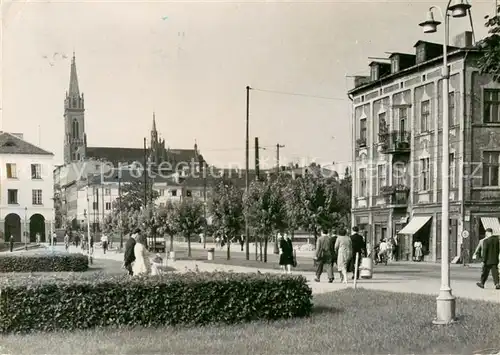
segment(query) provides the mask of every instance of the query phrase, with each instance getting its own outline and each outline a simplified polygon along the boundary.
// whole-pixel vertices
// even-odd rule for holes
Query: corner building
[[[438,262],[441,256],[442,98],[442,44],[420,41],[415,44],[415,54],[392,53],[386,62],[371,62],[369,77],[355,77],[355,87],[347,93],[352,101],[353,129],[353,172],[352,221],[366,230],[370,241],[375,244],[383,237],[394,237],[398,243],[398,256],[400,260],[413,260],[413,241],[419,239],[424,245],[424,260]],[[450,73],[449,109],[449,142],[450,162],[448,166],[450,183],[450,261],[457,260],[463,250],[466,259],[470,259],[486,228],[491,228],[500,235],[500,85],[489,74],[481,75],[476,63],[481,51],[472,44],[472,33],[466,32],[455,38],[454,46],[450,46],[448,57]],[[467,238],[462,238],[464,230],[470,233]]]

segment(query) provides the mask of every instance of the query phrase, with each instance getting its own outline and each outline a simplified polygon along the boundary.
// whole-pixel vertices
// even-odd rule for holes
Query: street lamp
[[[123,237],[122,218],[122,209],[121,190],[121,167],[119,167],[118,176],[117,174],[118,184],[118,199],[119,219],[119,223],[120,243],[120,250],[124,249],[123,248]]]
[[[442,128],[443,134],[442,145],[443,149],[442,158],[442,210],[441,233],[442,242],[441,245],[441,285],[439,294],[437,298],[437,316],[433,323],[445,325],[455,321],[456,300],[452,293],[450,285],[449,237],[449,180],[448,176],[449,162],[449,73],[448,63],[449,29],[449,17],[451,16],[456,18],[465,17],[468,13],[471,6],[462,0],[456,2],[451,6],[452,0],[448,0],[444,13],[440,7],[434,6],[430,7],[427,16],[427,20],[419,24],[423,29],[424,33],[435,33],[440,22],[435,20],[434,21],[433,10],[438,10],[444,20],[445,28],[444,32],[442,77],[443,85],[443,121]]]
[[[27,219],[27,207],[25,207],[24,229],[25,243],[25,250],[28,250],[28,236]]]

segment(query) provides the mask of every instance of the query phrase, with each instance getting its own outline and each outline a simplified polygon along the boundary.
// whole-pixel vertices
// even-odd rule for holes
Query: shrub
[[[0,272],[82,272],[88,270],[88,256],[81,254],[57,254],[43,254],[21,255],[12,255],[0,256]]]
[[[60,277],[45,281],[36,277],[15,278],[0,280],[0,332],[17,332],[67,330],[112,326],[134,326],[189,325],[203,325],[213,323],[233,324],[255,320],[273,320],[283,318],[301,317],[310,316],[312,309],[312,292],[304,277],[264,274],[216,273],[200,273],[168,274],[144,278],[98,274],[92,278],[85,274],[73,274],[65,278]]]

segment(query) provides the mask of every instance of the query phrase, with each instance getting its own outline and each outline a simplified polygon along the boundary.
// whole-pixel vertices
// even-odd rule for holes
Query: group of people
[[[335,280],[334,271],[334,264],[336,264],[340,277],[340,282],[347,283],[348,273],[353,272],[352,279],[359,279],[359,267],[357,274],[355,265],[357,254],[358,266],[360,265],[362,257],[367,256],[367,248],[365,238],[359,232],[359,228],[355,226],[352,230],[352,234],[348,237],[346,229],[342,228],[332,235],[326,230],[322,231],[322,235],[318,239],[316,245],[316,250],[314,259],[316,264],[316,274],[315,281],[319,282],[325,267],[327,272],[328,282],[331,283]]]
[[[158,253],[151,261],[148,256],[147,239],[145,235],[141,233],[140,229],[136,229],[130,236],[125,246],[123,267],[127,270],[130,276],[149,275],[157,275],[161,273],[160,268],[164,261]]]

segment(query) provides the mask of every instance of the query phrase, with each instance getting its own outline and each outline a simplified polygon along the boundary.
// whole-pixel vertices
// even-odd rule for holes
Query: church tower
[[[67,164],[85,159],[87,142],[86,141],[84,110],[84,94],[80,94],[76,69],[75,54],[73,54],[70,71],[70,78],[69,89],[66,93],[64,104],[64,120],[65,130],[64,153],[64,163]]]

